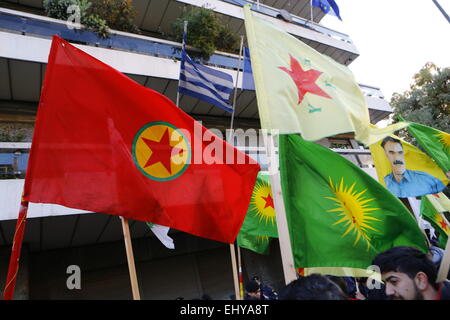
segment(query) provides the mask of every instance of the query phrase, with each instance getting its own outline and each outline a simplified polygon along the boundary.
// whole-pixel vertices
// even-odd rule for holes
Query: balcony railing
[[[0,8],[0,30],[18,33],[25,35],[30,35],[49,38],[56,35],[69,41],[83,44],[112,49],[126,50],[126,51],[179,60],[181,59],[181,44],[176,42],[112,30],[108,38],[99,38],[96,33],[88,30],[69,29],[65,21],[25,13],[18,11]],[[238,63],[238,56],[233,54],[215,52],[207,62],[207,64],[230,69],[237,69]]]
[[[351,44],[353,43],[348,35],[325,27],[309,20],[290,14],[291,19],[292,17],[291,23],[314,30],[327,35],[332,38],[347,42],[347,43]],[[252,5],[252,10],[259,13],[276,18],[277,18],[281,15],[280,10],[263,4],[261,2],[258,6],[254,1],[242,0],[222,0],[222,1],[233,4],[241,6],[248,4]]]
[[[174,59],[181,60],[181,44],[176,42],[112,30],[108,38],[99,38],[96,33],[88,30],[69,29],[68,24],[64,21],[9,9],[0,8],[0,29],[25,35],[32,35],[42,37],[51,37],[56,34],[69,41],[106,48],[124,50],[149,55]],[[238,69],[238,55],[220,52],[215,52],[205,64],[231,69]],[[300,17],[293,16],[292,23],[318,31],[348,43],[352,43],[349,37],[346,35],[313,23]],[[258,7],[254,5],[253,10],[269,16],[276,17],[280,14],[279,10],[267,6],[261,5]],[[237,5],[242,5],[248,2],[244,0],[222,0]]]
[[[131,34],[118,31],[112,31],[110,36],[105,39],[100,38],[93,32],[86,30],[82,30],[69,29],[64,21],[25,13],[18,11],[0,8],[0,30],[8,31],[22,34],[23,35],[31,35],[43,37],[51,37],[56,34],[69,41],[106,48],[123,50],[160,57],[181,60],[181,44],[179,43],[150,37]],[[215,52],[205,64],[230,69],[238,69],[239,61],[237,55],[227,53]],[[384,98],[379,88],[359,84],[365,96],[371,96],[383,99]],[[223,0],[226,1],[239,1],[237,0]]]
[[[31,143],[22,143],[0,142],[0,179],[22,179],[25,177],[31,145]],[[257,146],[237,146],[236,148],[245,153],[256,161],[259,162],[263,171],[267,171],[269,168],[270,161],[266,153],[266,148],[263,146],[255,147]],[[360,149],[348,148],[350,149],[342,148],[331,148],[331,150],[344,156],[346,155],[365,156],[370,156],[370,150],[361,148]],[[275,148],[275,153],[278,153],[278,148]]]
[[[31,143],[10,143],[0,142],[0,179],[24,179],[27,167],[29,152],[30,147],[31,149]]]
[[[376,87],[371,86],[362,84],[359,84],[360,87],[362,91],[365,96],[377,98],[381,99],[385,99],[385,98],[380,89]]]

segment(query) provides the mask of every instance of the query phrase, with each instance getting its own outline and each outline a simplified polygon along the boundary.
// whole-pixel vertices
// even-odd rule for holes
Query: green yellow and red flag
[[[444,198],[449,201],[445,194],[441,193],[439,194],[434,194],[423,196],[421,198],[421,202],[420,211],[423,217],[432,224],[433,227],[439,232],[438,241],[439,247],[445,249],[448,238],[450,234],[450,226],[443,212],[449,212],[450,208],[446,208],[440,204],[441,202],[446,203],[446,201],[439,201],[439,198]],[[438,200],[435,199],[438,198]]]
[[[274,206],[274,202],[268,174],[261,171],[258,175],[252,194],[248,211],[237,238],[237,242],[239,246],[256,252],[262,254],[266,253],[270,243],[270,239],[278,237],[276,222],[276,216]]]

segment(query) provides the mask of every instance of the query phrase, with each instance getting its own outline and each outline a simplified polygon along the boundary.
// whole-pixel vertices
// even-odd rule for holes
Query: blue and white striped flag
[[[178,89],[178,93],[189,95],[207,102],[219,107],[224,110],[231,113],[233,110],[229,102],[230,95],[234,88],[232,76],[228,74],[194,62],[187,54],[184,47],[186,36],[186,32],[184,35],[182,55],[181,65]]]

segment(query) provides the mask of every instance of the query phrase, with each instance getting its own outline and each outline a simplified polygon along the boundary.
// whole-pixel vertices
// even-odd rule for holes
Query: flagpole
[[[185,39],[184,35],[187,34],[187,29],[188,21],[184,21],[183,37],[182,46],[182,51],[186,50],[185,49]],[[179,106],[180,94],[178,89],[177,87],[177,91],[176,104],[178,108]],[[181,67],[181,61],[180,63],[180,69]],[[181,75],[181,72],[180,73]],[[179,80],[180,82],[180,79]]]
[[[288,225],[282,193],[280,176],[278,156],[275,151],[275,137],[271,133],[266,141],[266,153],[270,158],[270,166],[269,171],[272,191],[275,209],[279,242],[284,276],[286,285],[297,279],[297,274],[295,268],[290,239]]]
[[[440,282],[446,280],[450,267],[450,240],[449,242],[450,237],[448,237],[444,253],[444,255],[441,262],[437,277],[437,282]],[[449,222],[446,218],[443,212],[438,211],[442,218],[445,223],[449,226],[450,226]]]
[[[239,54],[239,61],[238,66],[235,83],[234,89],[233,104],[230,128],[230,133],[228,141],[229,143],[234,145],[231,141],[232,134],[234,125],[234,121],[236,105],[237,95],[238,85],[238,81],[241,67],[242,57],[243,43],[244,37],[245,36],[241,35],[240,49]]]
[[[241,300],[240,298],[239,289],[238,272],[236,262],[236,258],[235,247],[234,243],[232,244],[230,244],[230,252],[232,264],[233,281],[234,281],[235,294],[236,300]]]
[[[311,22],[313,22],[313,9],[312,0],[310,0],[310,14]]]
[[[447,279],[447,276],[449,271],[450,265],[450,240],[449,242],[450,237],[448,237],[444,253],[444,255],[441,262],[437,277],[437,282],[441,282]]]
[[[23,192],[17,221],[16,226],[16,230],[14,235],[8,272],[5,284],[4,295],[4,300],[10,300],[13,298],[16,280],[19,268],[19,264],[20,256],[24,233],[27,214],[29,203],[28,201],[24,200],[24,192]]]
[[[240,248],[241,247],[237,246],[238,264],[238,269],[239,287],[239,295],[241,300],[245,299],[244,298],[244,294],[243,279],[242,268],[242,264]]]
[[[140,300],[140,296],[137,278],[133,252],[131,239],[128,221],[125,217],[120,217],[121,219],[123,232],[128,264],[129,271],[132,290],[133,300]]]
[[[236,78],[234,89],[233,104],[233,108],[230,127],[230,133],[228,138],[228,142],[233,145],[234,145],[231,140],[232,136],[233,129],[234,123],[234,118],[236,105],[237,89],[237,85],[239,76],[239,72],[241,65],[241,60],[243,44],[243,36],[241,36],[240,51],[239,56],[239,60]],[[240,292],[239,288],[240,288],[238,276],[238,270],[236,264],[236,252],[234,243],[230,245],[230,251],[232,263],[232,268],[235,291],[236,300],[241,300]],[[239,246],[238,249],[239,251]]]

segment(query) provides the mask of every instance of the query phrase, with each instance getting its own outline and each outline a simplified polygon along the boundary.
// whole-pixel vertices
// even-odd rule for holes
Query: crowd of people
[[[414,247],[398,246],[376,255],[371,264],[379,268],[382,282],[378,282],[372,278],[356,277],[341,277],[328,275],[314,274],[299,277],[284,287],[278,292],[262,281],[260,277],[255,275],[245,284],[245,291],[244,300],[381,300],[450,300],[450,271],[445,281],[437,282],[438,269],[442,259],[442,251],[433,252],[432,248],[427,255]],[[205,294],[201,297],[193,300],[213,300],[210,296]],[[185,300],[182,296],[175,300]]]
[[[373,261],[373,265],[379,266],[382,282],[375,284],[373,279],[365,278],[341,277],[314,274],[298,278],[281,289],[279,294],[269,286],[265,284],[257,277],[253,277],[246,285],[245,300],[450,300],[450,284],[448,280],[437,282],[438,264],[434,262],[432,254],[425,254],[416,248],[403,246],[404,247],[394,247],[376,256]]]

